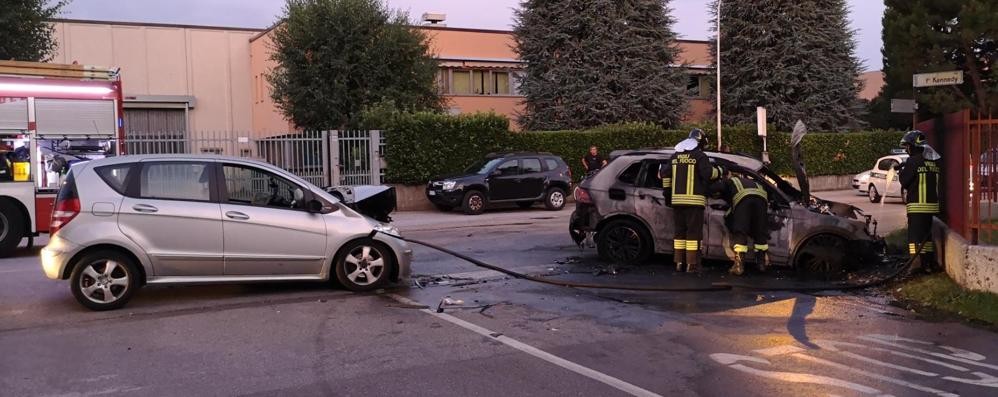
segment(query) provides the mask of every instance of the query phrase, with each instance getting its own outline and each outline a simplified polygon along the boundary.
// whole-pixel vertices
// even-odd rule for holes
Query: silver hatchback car
[[[270,164],[246,159],[215,156],[175,155],[118,156],[74,165],[59,193],[52,216],[51,239],[41,254],[43,270],[49,279],[69,280],[72,293],[82,305],[97,311],[122,307],[142,284],[154,284],[289,281],[335,281],[354,291],[372,290],[409,277],[412,252],[395,227],[375,221],[339,203],[336,198],[308,182]]]

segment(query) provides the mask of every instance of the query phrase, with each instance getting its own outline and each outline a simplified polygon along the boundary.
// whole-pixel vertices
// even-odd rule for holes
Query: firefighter
[[[660,168],[667,204],[673,208],[674,230],[674,260],[677,272],[700,272],[700,244],[703,232],[707,190],[711,181],[720,177],[720,169],[712,166],[703,149],[707,142],[706,134],[700,129],[693,129],[686,139],[677,144],[673,156],[661,167],[671,167],[667,170]]]
[[[749,251],[748,239],[752,240],[756,263],[760,271],[764,272],[768,265],[768,242],[769,234],[767,225],[768,203],[768,195],[764,188],[754,181],[739,175],[733,175],[729,172],[725,172],[726,178],[716,182],[711,186],[710,193],[718,195],[728,203],[729,208],[726,217],[726,223],[731,234],[731,240],[735,257],[734,264],[729,270],[731,274],[740,275],[744,274],[744,260]]]
[[[913,257],[917,257],[908,273],[924,270],[928,271],[937,268],[935,257],[935,248],[931,233],[933,217],[940,211],[939,188],[940,181],[938,161],[940,157],[927,143],[925,135],[920,131],[914,130],[906,133],[901,140],[901,145],[909,155],[908,159],[901,165],[898,178],[902,188],[906,193],[906,205],[908,229],[908,244],[909,254]],[[917,249],[922,244],[921,251]]]

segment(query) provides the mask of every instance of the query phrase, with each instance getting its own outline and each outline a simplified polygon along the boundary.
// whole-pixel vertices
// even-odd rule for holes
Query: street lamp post
[[[717,149],[720,151],[722,143],[722,132],[721,109],[721,45],[720,41],[721,33],[721,6],[722,0],[716,0],[716,8],[717,28],[716,37],[716,48],[715,52],[716,64],[716,107]]]

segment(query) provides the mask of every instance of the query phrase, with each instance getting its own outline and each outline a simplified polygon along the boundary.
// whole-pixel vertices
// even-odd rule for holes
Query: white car
[[[901,186],[896,171],[892,179],[888,185],[887,177],[893,167],[903,163],[908,159],[908,154],[893,154],[879,158],[873,168],[869,172],[869,179],[866,185],[867,195],[871,202],[875,203],[880,201],[882,197],[903,199]]]
[[[857,190],[860,194],[864,195],[867,194],[869,184],[869,180],[871,171],[867,170],[869,171],[864,171],[855,175],[852,182],[852,188]]]

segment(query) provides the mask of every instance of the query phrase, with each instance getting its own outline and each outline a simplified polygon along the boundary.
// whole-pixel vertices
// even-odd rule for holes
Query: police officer
[[[768,195],[764,188],[754,181],[739,175],[732,175],[726,171],[726,178],[714,183],[711,187],[710,192],[718,195],[729,204],[729,209],[726,219],[731,236],[735,258],[734,264],[729,270],[731,274],[740,275],[744,273],[744,257],[749,251],[748,239],[751,238],[756,256],[756,262],[760,271],[764,272],[768,264],[768,242],[769,234],[767,224],[768,202]]]
[[[923,269],[928,270],[937,267],[935,259],[935,249],[931,234],[932,219],[940,211],[939,188],[940,181],[938,161],[940,157],[927,143],[926,137],[921,131],[913,130],[905,134],[901,141],[901,145],[909,155],[908,159],[901,166],[898,179],[902,187],[906,192],[908,233],[908,242],[909,254],[913,257],[918,257],[909,272]],[[917,249],[922,244],[921,252]]]
[[[700,272],[700,241],[702,240],[707,190],[711,181],[720,177],[720,170],[712,166],[703,150],[708,141],[705,133],[699,129],[693,129],[685,140],[676,145],[675,152],[667,163],[662,166],[669,166],[670,170],[660,169],[667,202],[673,208],[674,228],[674,260],[677,271]]]

